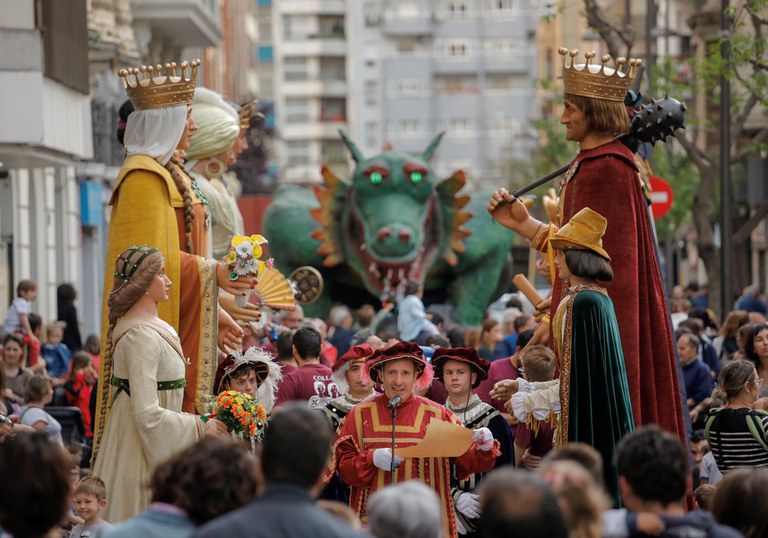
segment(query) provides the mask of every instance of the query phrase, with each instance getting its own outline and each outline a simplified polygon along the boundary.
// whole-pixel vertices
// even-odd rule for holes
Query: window
[[[367,80],[365,83],[365,105],[376,105],[378,101],[378,85],[376,80]]]
[[[410,134],[414,134],[418,132],[420,127],[420,122],[416,119],[405,119],[400,121],[400,129],[403,133]]]
[[[308,79],[307,62],[307,58],[299,57],[286,57],[284,60],[284,80],[289,81],[304,81]]]
[[[520,6],[519,5],[519,0],[491,0],[492,11],[497,12],[501,12],[518,11]]]
[[[465,136],[471,133],[472,121],[468,118],[453,118],[449,120],[449,133],[459,136]]]
[[[365,135],[366,145],[370,148],[376,148],[379,146],[378,141],[378,135],[379,127],[378,122],[373,121],[369,121],[365,123]]]
[[[288,141],[286,146],[287,148],[287,153],[288,165],[305,165],[310,163],[309,152],[309,142],[305,140],[295,140],[293,141]]]
[[[273,62],[273,46],[258,46],[258,62]]]
[[[304,98],[286,98],[285,104],[286,108],[286,123],[301,123],[309,121],[308,105],[309,105],[308,99]]]
[[[262,42],[272,42],[272,26],[271,21],[258,21],[258,40]]]
[[[448,40],[446,43],[446,48],[445,53],[450,57],[456,58],[460,58],[470,56],[471,52],[471,45],[469,40]]]
[[[462,18],[467,16],[469,12],[469,0],[448,0],[446,8],[446,13],[448,17]]]
[[[401,79],[399,82],[399,94],[403,97],[419,97],[422,95],[423,91],[422,81],[418,79]]]
[[[286,40],[300,40],[317,37],[319,31],[317,18],[309,15],[285,15],[283,18],[283,35]]]

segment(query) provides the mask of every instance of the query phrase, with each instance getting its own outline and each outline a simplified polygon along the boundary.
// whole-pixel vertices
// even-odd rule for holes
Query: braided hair
[[[115,262],[115,271],[113,285],[107,300],[109,326],[107,331],[103,359],[101,367],[101,405],[96,429],[94,433],[92,457],[92,464],[96,462],[96,457],[103,434],[109,402],[108,403],[113,367],[112,355],[113,351],[113,332],[117,322],[147,291],[154,278],[160,271],[164,262],[163,255],[154,248],[133,246],[124,251]],[[126,264],[135,267],[128,272],[125,268]]]
[[[186,243],[185,247],[187,253],[194,254],[194,250],[192,238],[192,229],[194,218],[193,202],[191,193],[180,171],[184,169],[183,163],[177,157],[173,157],[164,165],[171,175],[176,185],[184,200],[184,207],[185,229]]]

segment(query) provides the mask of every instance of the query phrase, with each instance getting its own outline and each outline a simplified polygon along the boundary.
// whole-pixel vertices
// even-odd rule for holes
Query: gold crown
[[[136,109],[153,109],[192,104],[196,83],[197,69],[201,61],[197,59],[190,62],[183,61],[177,69],[176,63],[167,63],[163,66],[159,64],[153,67],[144,65],[137,68],[121,69],[117,74],[123,79],[123,83],[130,100]]]
[[[625,97],[642,63],[641,59],[630,58],[628,61],[622,57],[615,59],[615,69],[606,65],[612,59],[610,55],[601,56],[601,66],[591,64],[592,59],[597,55],[594,51],[585,52],[586,64],[575,64],[574,59],[578,53],[578,49],[570,50],[561,47],[558,51],[563,58],[563,73],[565,93],[587,97],[612,101],[624,102]],[[621,69],[626,63],[629,67],[625,72]],[[567,56],[570,56],[570,64],[566,66]]]
[[[241,106],[238,114],[239,114],[241,128],[248,129],[250,125],[250,121],[254,116],[258,116],[259,101],[258,99],[254,99],[249,102]]]

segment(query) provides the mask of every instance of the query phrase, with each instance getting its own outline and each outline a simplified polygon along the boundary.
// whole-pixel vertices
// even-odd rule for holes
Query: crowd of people
[[[638,63],[617,80],[612,70],[574,69],[575,51],[560,50],[566,75],[562,123],[581,150],[561,182],[551,224],[537,221],[515,195],[500,188],[487,203],[493,219],[528,240],[541,254],[541,272],[552,281],[552,295],[527,312],[519,296],[510,300],[501,316],[488,311],[480,327],[463,327],[424,306],[422,281],[404,281],[396,304],[333,307],[325,319],[305,317],[301,306],[277,312],[238,300],[255,287],[258,271],[237,272],[224,260],[231,239],[244,233],[227,169],[243,148],[253,106],[234,107],[215,92],[195,87],[196,62],[120,71],[130,100],[121,109],[120,139],[128,153],[112,193],[101,336],[80,341],[73,286],[59,286],[59,320],[44,326],[32,310],[37,290],[34,281],[21,280],[3,328],[0,385],[0,526],[4,537],[253,536],[497,537],[506,535],[589,538],[635,536],[768,536],[768,470],[768,446],[768,327],[760,289],[748,288],[720,329],[707,307],[705,289],[676,290],[668,301],[662,285],[645,198],[633,152],[615,138],[628,126],[626,94]],[[611,190],[602,186],[605,176],[617,183]],[[696,431],[686,434],[685,412]]]

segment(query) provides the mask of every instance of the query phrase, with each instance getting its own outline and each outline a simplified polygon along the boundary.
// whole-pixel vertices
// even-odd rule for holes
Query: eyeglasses
[[[762,387],[763,383],[763,379],[762,378],[758,378],[754,380],[751,382],[754,383],[759,387],[757,388]]]

